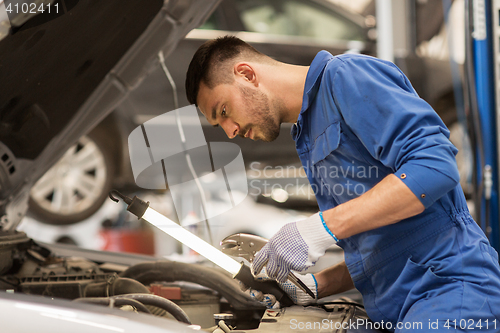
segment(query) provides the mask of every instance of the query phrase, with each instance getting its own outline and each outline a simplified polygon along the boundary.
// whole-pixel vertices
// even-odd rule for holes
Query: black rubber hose
[[[134,279],[146,285],[156,282],[161,281],[169,282],[182,281],[192,282],[206,287],[216,291],[223,297],[237,310],[260,310],[264,311],[266,307],[241,290],[237,282],[220,269],[208,267],[196,264],[191,264],[169,261],[159,261],[137,264],[120,273],[120,277],[126,277]]]
[[[154,306],[162,309],[166,311],[173,316],[176,320],[190,325],[191,321],[187,315],[178,305],[171,301],[165,298],[158,296],[150,294],[127,294],[125,295],[113,296],[112,298],[117,300],[124,299],[132,299],[139,302],[143,304]]]
[[[115,298],[112,299],[108,297],[97,297],[93,298],[78,298],[72,301],[78,302],[103,305],[108,306],[114,301],[114,305],[119,306],[129,305],[135,307],[138,311],[146,313],[151,314],[151,313],[144,304],[140,302],[129,297],[125,297]]]

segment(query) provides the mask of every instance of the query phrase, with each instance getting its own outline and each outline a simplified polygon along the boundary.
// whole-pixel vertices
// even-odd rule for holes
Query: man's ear
[[[256,74],[252,66],[251,66],[247,63],[241,62],[234,64],[234,73],[237,79],[238,78],[239,78],[256,86],[258,85],[258,79]]]

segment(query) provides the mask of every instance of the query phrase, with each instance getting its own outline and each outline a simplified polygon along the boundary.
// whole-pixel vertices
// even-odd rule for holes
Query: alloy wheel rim
[[[103,154],[95,142],[88,137],[84,136],[62,156],[60,160],[45,173],[33,187],[30,194],[32,199],[41,207],[51,213],[62,215],[72,215],[80,213],[91,207],[99,196],[100,197],[105,186],[107,175],[105,160]]]

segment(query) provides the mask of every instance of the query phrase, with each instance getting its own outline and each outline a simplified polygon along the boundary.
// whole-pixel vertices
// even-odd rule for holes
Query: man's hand
[[[288,294],[295,304],[300,305],[306,305],[311,304],[316,302],[318,298],[318,286],[315,278],[313,274],[308,273],[304,275],[298,275],[297,278],[299,279],[314,293],[315,297],[314,299],[309,295],[303,291],[293,283],[289,281],[283,283],[279,283],[280,287]]]
[[[316,302],[318,298],[318,286],[315,278],[313,274],[308,273],[308,274],[296,276],[315,294],[315,298],[313,298],[303,291],[290,281],[287,281],[283,283],[279,283],[280,287],[288,294],[295,304],[300,305],[308,305]],[[249,289],[242,284],[241,285],[243,291],[248,290],[249,294],[258,301],[264,304],[268,308],[280,308],[280,304],[273,295],[265,294],[257,290]],[[256,278],[262,280],[270,279],[263,270]]]
[[[267,275],[279,282],[284,283],[287,279],[288,275],[291,270],[298,271],[303,271],[314,265],[319,258],[323,255],[328,247],[336,243],[334,236],[327,228],[320,216],[318,212],[307,219],[287,224],[280,229],[256,255],[252,265],[252,271],[255,276],[266,266]]]

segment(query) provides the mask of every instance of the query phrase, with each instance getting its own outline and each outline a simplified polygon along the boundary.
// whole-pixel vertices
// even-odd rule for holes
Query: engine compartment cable
[[[191,157],[188,152],[186,141],[178,109],[179,107],[177,88],[176,84],[172,76],[165,63],[165,59],[162,50],[158,54],[158,58],[163,71],[169,82],[172,88],[173,95],[174,101],[174,106],[177,124],[179,131],[187,165],[199,192],[201,200],[201,208],[204,216],[205,226],[206,226],[209,240],[209,243],[213,245],[212,233],[208,219],[207,204],[206,197],[196,172],[192,163]]]
[[[166,311],[170,314],[177,320],[184,323],[191,325],[191,322],[189,318],[182,308],[170,300],[156,295],[150,294],[124,294],[110,297],[116,300],[127,299],[131,299],[139,302],[143,304],[148,305],[154,306],[162,309]]]
[[[109,306],[113,308],[127,305],[131,306],[135,308],[139,311],[144,313],[151,314],[148,308],[142,303],[129,297],[118,298],[112,297],[93,297],[87,298],[79,298],[72,300],[75,302],[94,304]]]

